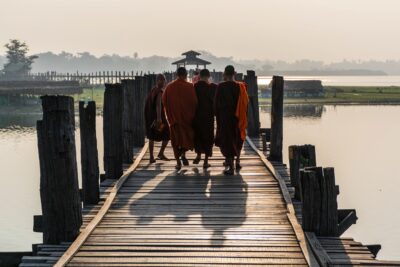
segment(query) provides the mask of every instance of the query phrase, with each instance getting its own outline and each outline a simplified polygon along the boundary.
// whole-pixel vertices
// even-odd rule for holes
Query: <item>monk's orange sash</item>
[[[247,87],[245,83],[241,82],[236,82],[239,84],[240,88],[240,94],[239,96],[236,110],[235,115],[238,119],[238,125],[240,132],[240,136],[242,140],[245,140],[246,136],[246,129],[248,124],[247,117],[247,111],[249,100],[247,92]]]

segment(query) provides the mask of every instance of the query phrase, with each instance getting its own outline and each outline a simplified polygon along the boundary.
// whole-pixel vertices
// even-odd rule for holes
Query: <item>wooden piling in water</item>
[[[122,79],[123,97],[123,113],[122,117],[123,133],[123,162],[129,164],[133,162],[134,152],[134,131],[135,127],[137,127],[135,119],[135,97],[134,93],[135,87],[135,81],[131,79]]]
[[[107,179],[117,179],[123,174],[123,149],[122,126],[123,102],[123,92],[121,84],[105,84],[103,124],[104,146],[104,163],[105,175]]]
[[[283,134],[283,89],[284,81],[283,77],[279,76],[273,76],[272,85],[272,95],[271,100],[272,98],[271,109],[271,132],[270,149],[270,153],[268,159],[272,161],[282,162],[282,156]]]
[[[99,173],[98,156],[96,132],[96,105],[94,101],[89,101],[85,107],[85,101],[79,101],[80,134],[81,146],[81,158],[82,180],[83,202],[85,205],[90,204],[97,204],[99,200]]]
[[[142,76],[135,76],[134,89],[133,91],[134,95],[134,105],[135,111],[133,115],[135,124],[134,133],[134,147],[142,147],[145,142],[145,129],[144,110],[145,102],[147,95],[147,79]]]
[[[335,182],[334,168],[311,167],[300,171],[302,200],[302,226],[305,232],[313,232],[318,236],[338,236],[338,219],[337,196],[337,192]]]
[[[311,145],[303,145],[301,146],[293,145],[289,147],[289,160],[290,170],[291,184],[295,189],[295,199],[300,200],[301,196],[300,177],[299,179],[300,174],[300,170],[307,167],[316,167],[316,161],[315,146]]]
[[[255,75],[255,71],[253,71],[249,70],[248,72],[247,70],[247,75],[245,75],[244,80],[247,86],[249,99],[249,103],[247,116],[248,118],[248,125],[247,132],[248,136],[253,137],[257,136],[259,135],[260,125],[259,112],[258,89],[257,76]]]
[[[64,96],[42,96],[43,120],[37,122],[37,130],[40,170],[40,189],[42,212],[43,243],[48,244],[58,244],[64,241],[72,241],[78,236],[80,228],[82,224],[82,215],[78,181],[76,157],[75,137],[74,102],[72,97]]]

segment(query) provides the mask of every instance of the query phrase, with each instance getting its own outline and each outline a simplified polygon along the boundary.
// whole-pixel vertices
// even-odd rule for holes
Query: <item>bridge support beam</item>
[[[290,172],[291,184],[295,189],[295,199],[299,200],[301,199],[300,177],[299,179],[300,173],[300,169],[308,167],[316,167],[316,159],[315,146],[311,145],[303,145],[301,146],[293,145],[289,147],[289,156]]]
[[[83,202],[85,205],[90,204],[97,204],[99,200],[99,173],[98,156],[96,132],[96,105],[94,101],[89,101],[85,107],[85,101],[79,101],[80,134],[81,146],[81,158],[82,180]]]
[[[42,212],[43,243],[48,244],[57,244],[64,241],[73,241],[79,233],[82,222],[81,202],[80,201],[77,170],[76,156],[75,137],[74,102],[72,97],[62,96],[42,96],[43,120],[37,121],[37,130],[40,170],[40,189]]]
[[[279,76],[273,76],[272,85],[271,122],[271,132],[270,149],[270,153],[268,159],[272,161],[282,162],[282,157],[283,135],[283,91],[284,81],[283,77]]]
[[[337,196],[337,190],[335,184],[335,176],[333,168],[312,167],[302,170],[300,173],[302,200],[302,226],[305,232],[313,232],[318,236],[338,236],[338,219]]]
[[[133,163],[134,153],[134,130],[137,126],[135,120],[135,99],[134,95],[135,85],[135,81],[131,79],[122,79],[123,97],[123,113],[122,117],[123,131],[123,162],[129,164]]]
[[[104,161],[105,177],[108,179],[117,179],[123,174],[123,149],[122,126],[123,102],[123,92],[121,84],[105,84],[104,102],[103,123],[104,147]]]
[[[247,75],[245,75],[244,80],[247,85],[248,89],[249,102],[248,113],[248,127],[247,132],[248,136],[253,137],[255,137],[259,135],[260,127],[259,110],[258,91],[258,87],[257,76],[255,75],[255,71],[253,71],[249,70],[248,72],[247,70]]]

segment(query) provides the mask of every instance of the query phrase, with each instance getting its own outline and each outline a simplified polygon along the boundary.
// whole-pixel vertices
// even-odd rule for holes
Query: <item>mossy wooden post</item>
[[[96,105],[94,101],[89,101],[85,107],[85,101],[80,101],[79,104],[80,131],[81,149],[81,160],[82,180],[83,202],[85,205],[90,204],[97,204],[99,200],[99,173],[98,156],[96,132]]]
[[[293,145],[289,147],[289,158],[290,170],[291,184],[295,189],[295,199],[300,200],[301,196],[300,178],[299,177],[300,173],[300,169],[307,167],[312,167],[316,166],[316,161],[315,146],[311,145],[303,145],[301,146]]]
[[[105,84],[103,124],[104,146],[104,163],[105,175],[107,179],[117,179],[123,174],[123,149],[122,126],[123,100],[123,92],[121,84]]]
[[[258,89],[257,76],[255,75],[255,71],[253,71],[249,70],[244,78],[245,83],[247,84],[249,100],[248,113],[247,112],[248,122],[247,134],[251,137],[255,137],[259,135],[260,125],[259,112]]]
[[[135,127],[137,127],[134,116],[135,116],[135,108],[134,104],[135,100],[134,92],[135,88],[135,81],[130,79],[122,79],[123,97],[123,113],[122,117],[123,125],[123,162],[129,164],[133,162],[134,152],[134,131]]]
[[[283,135],[283,95],[284,81],[283,77],[279,76],[273,76],[272,85],[272,92],[271,115],[271,132],[270,149],[270,153],[268,159],[272,161],[282,162],[282,157]]]
[[[58,244],[61,242],[71,242],[78,236],[82,222],[82,215],[78,181],[75,140],[74,101],[72,97],[66,96],[42,96],[43,120],[37,122],[37,129],[38,145],[40,168],[40,190],[42,211],[43,215],[42,219],[43,243],[48,244]]]
[[[337,192],[335,182],[334,168],[309,167],[304,169],[300,172],[302,200],[302,224],[304,231],[313,232],[319,236],[338,236],[338,219],[337,196]]]

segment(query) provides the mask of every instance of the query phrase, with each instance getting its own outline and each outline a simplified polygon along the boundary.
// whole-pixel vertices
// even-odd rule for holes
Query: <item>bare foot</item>
[[[183,166],[181,164],[177,164],[175,167],[175,168],[178,172],[181,168]]]
[[[186,157],[181,157],[181,160],[184,166],[188,166],[189,164],[189,162]]]
[[[202,157],[197,157],[193,160],[193,164],[198,164],[200,162],[201,158]]]
[[[204,163],[203,166],[204,169],[207,169],[208,168],[212,166],[208,163]]]
[[[166,157],[166,156],[162,154],[163,155],[158,155],[157,158],[158,160],[169,161],[170,159]]]

